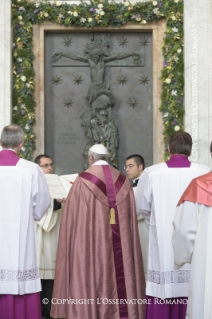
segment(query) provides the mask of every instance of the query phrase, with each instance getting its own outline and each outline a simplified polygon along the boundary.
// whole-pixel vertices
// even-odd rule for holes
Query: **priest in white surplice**
[[[141,155],[137,154],[133,154],[129,156],[126,159],[125,169],[128,177],[131,181],[134,193],[135,197],[136,195],[137,187],[139,179],[145,168],[145,163],[144,159]],[[141,214],[137,214],[138,223],[139,237],[141,248],[143,260],[143,264],[145,276],[146,278],[147,272],[147,259],[148,255],[149,233],[149,223]]]
[[[9,125],[3,129],[1,136],[1,144],[3,148],[0,153],[0,250],[1,254],[0,263],[0,318],[5,319],[41,319],[40,294],[41,286],[39,276],[35,237],[34,220],[40,220],[50,205],[50,198],[49,191],[44,174],[38,165],[18,157],[20,150],[23,145],[24,137],[24,131],[17,125]]]
[[[137,212],[140,212],[150,223],[150,229],[146,289],[146,293],[151,302],[147,307],[147,319],[185,319],[186,306],[188,294],[189,284],[190,267],[187,263],[178,271],[174,271],[174,259],[172,243],[173,220],[176,206],[182,194],[192,179],[209,172],[209,168],[199,164],[193,164],[187,158],[191,154],[192,142],[191,136],[185,132],[176,132],[170,137],[168,145],[169,152],[171,157],[168,161],[160,164],[154,165],[144,170],[140,178],[137,189],[136,200]]]
[[[37,248],[38,254],[39,273],[41,280],[42,287],[41,296],[41,304],[42,314],[43,318],[49,318],[50,314],[54,280],[55,276],[55,270],[57,249],[58,243],[60,224],[62,211],[61,206],[65,199],[51,199],[51,205],[44,215],[40,221],[35,223],[36,231]],[[53,162],[51,158],[47,154],[43,154],[36,157],[35,161],[41,168],[45,174],[53,174]],[[49,299],[49,303],[42,303],[45,298]]]
[[[190,284],[189,293],[187,314],[187,318],[192,319],[212,319],[212,251],[211,253],[212,245],[212,174],[211,172],[193,180],[183,195],[177,207],[174,221],[173,242],[175,269],[181,269],[185,263],[191,263],[191,268]]]

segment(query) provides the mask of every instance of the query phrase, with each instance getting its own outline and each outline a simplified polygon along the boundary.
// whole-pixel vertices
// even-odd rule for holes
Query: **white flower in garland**
[[[26,83],[26,87],[29,88],[30,88],[30,83]]]
[[[124,1],[124,4],[127,8],[130,4],[127,0],[125,3]]]
[[[154,14],[158,14],[157,13],[159,9],[160,8],[154,8],[153,11]]]
[[[97,14],[101,14],[99,13],[103,10],[101,9],[95,9],[95,11]]]
[[[64,18],[64,16],[60,13],[58,16],[60,19]]]
[[[18,16],[18,19],[21,20],[24,18],[22,16]]]
[[[18,58],[18,62],[22,62],[22,58]]]
[[[24,12],[25,10],[25,8],[23,7],[19,7],[19,11],[20,11]]]
[[[27,108],[25,106],[25,104],[21,104],[21,108],[23,109]]]
[[[98,7],[100,9],[104,8],[103,7],[103,4],[99,4]]]
[[[173,29],[172,27],[172,31],[176,33],[178,32],[178,28],[174,27]]]
[[[37,9],[40,5],[40,3],[37,3],[35,5]]]
[[[56,1],[56,5],[59,6],[61,6],[62,2],[60,1]]]
[[[78,15],[77,11],[74,11],[73,14],[76,18]]]
[[[182,51],[181,49],[178,49],[177,52],[178,53],[180,54]]]
[[[164,118],[168,117],[169,113],[167,112],[166,113],[165,112],[163,116]]]
[[[88,20],[88,21],[90,24],[93,20],[93,18],[89,17]]]
[[[25,125],[25,130],[27,130],[27,132],[30,128],[28,124]]]
[[[21,78],[21,81],[25,82],[26,81],[26,77],[25,76],[21,76],[20,80]]]
[[[80,22],[85,23],[86,21],[86,19],[82,17],[81,19],[80,17]]]
[[[174,56],[173,59],[176,63],[179,59],[177,56]]]
[[[148,22],[146,20],[142,20],[141,22],[142,24],[146,24]]]
[[[175,131],[179,131],[180,130],[180,126],[176,125],[174,128]]]
[[[171,93],[172,96],[177,96],[177,90],[172,90]]]
[[[153,6],[155,6],[157,5],[157,1],[153,1],[152,5],[153,3]]]
[[[165,83],[170,84],[171,83],[171,79],[170,78],[166,78],[165,81]]]
[[[18,107],[16,106],[12,108],[14,109],[13,110],[17,111],[18,109]]]
[[[23,145],[21,149],[24,153],[25,150],[25,147]]]
[[[103,16],[105,13],[104,11],[101,11],[100,14],[101,15]]]
[[[46,11],[44,14],[45,17],[48,17],[49,15]]]

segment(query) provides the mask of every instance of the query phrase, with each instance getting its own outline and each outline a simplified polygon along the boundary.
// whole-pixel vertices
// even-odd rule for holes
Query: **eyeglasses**
[[[53,167],[53,163],[48,164],[40,165],[40,167],[46,168],[51,167],[52,168]]]

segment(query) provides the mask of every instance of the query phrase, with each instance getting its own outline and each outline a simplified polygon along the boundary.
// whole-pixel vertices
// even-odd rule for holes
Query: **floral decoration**
[[[118,28],[128,23],[132,23],[144,25],[152,21],[156,21],[162,18],[166,19],[166,32],[164,38],[164,43],[162,48],[164,57],[163,69],[161,74],[162,86],[161,104],[160,109],[162,113],[164,126],[163,132],[164,136],[165,150],[167,147],[167,139],[174,131],[183,130],[183,120],[184,110],[183,106],[184,94],[184,76],[183,53],[183,0],[167,0],[132,3],[126,0],[119,2],[104,0],[92,0],[88,3],[83,1],[78,4],[68,4],[61,1],[55,1],[51,3],[46,1],[40,2],[36,2],[24,0],[12,0],[13,49],[13,122],[18,124],[24,129],[25,135],[25,143],[20,156],[30,160],[35,146],[36,137],[33,131],[33,127],[35,120],[34,80],[35,72],[33,66],[32,40],[33,34],[33,24],[40,23],[46,20],[59,25],[90,28],[95,27],[111,27]],[[168,155],[165,151],[165,159]]]

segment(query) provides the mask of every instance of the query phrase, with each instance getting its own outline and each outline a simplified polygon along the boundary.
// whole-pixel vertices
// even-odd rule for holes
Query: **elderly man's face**
[[[48,158],[42,157],[40,160],[40,164],[39,164],[45,175],[46,174],[52,174],[53,172],[53,163],[51,159],[52,158]]]

